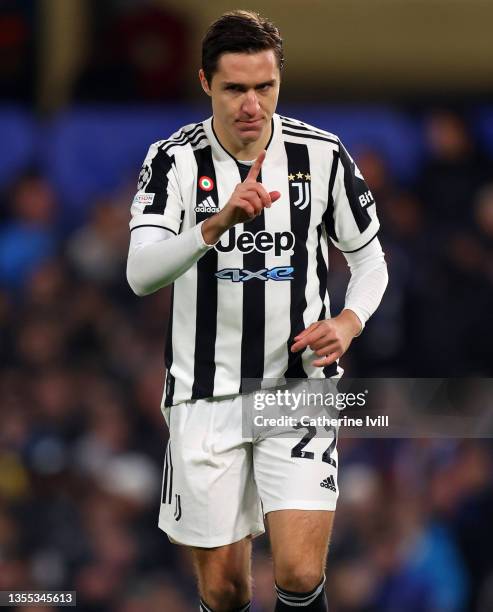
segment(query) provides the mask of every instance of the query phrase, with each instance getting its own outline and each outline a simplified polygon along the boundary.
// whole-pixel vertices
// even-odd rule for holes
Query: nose
[[[257,93],[255,90],[251,90],[246,93],[242,106],[243,113],[244,112],[250,116],[255,116],[258,112],[260,110],[260,106],[258,100]]]

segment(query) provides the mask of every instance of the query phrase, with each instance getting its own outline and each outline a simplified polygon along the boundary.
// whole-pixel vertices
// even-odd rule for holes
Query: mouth
[[[254,120],[237,120],[236,122],[240,129],[245,130],[255,130],[261,128],[265,120],[261,119],[256,119]]]

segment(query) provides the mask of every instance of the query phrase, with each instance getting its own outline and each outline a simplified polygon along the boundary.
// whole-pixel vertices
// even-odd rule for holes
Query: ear
[[[210,97],[211,93],[209,85],[203,69],[201,67],[198,74],[201,85],[205,93]]]

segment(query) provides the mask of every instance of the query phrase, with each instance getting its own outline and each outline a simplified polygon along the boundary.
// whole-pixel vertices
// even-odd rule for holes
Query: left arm
[[[324,367],[334,362],[346,352],[354,337],[361,333],[366,322],[379,305],[388,281],[387,269],[383,252],[377,237],[379,223],[373,196],[356,164],[340,141],[338,149],[333,152],[333,163],[330,175],[328,204],[323,217],[328,236],[336,247],[343,252],[351,271],[351,277],[346,294],[345,307],[339,315],[333,318],[313,323],[294,338],[295,342],[290,349],[295,352],[308,346],[320,357],[312,362],[314,366]]]
[[[295,342],[291,347],[291,351],[296,352],[308,346],[320,357],[312,362],[314,366],[324,367],[334,362],[346,352],[350,345],[353,338],[361,333],[366,322],[379,305],[388,282],[387,268],[382,249],[376,236],[369,244],[354,252],[344,254],[351,271],[351,276],[346,293],[345,306],[341,313],[333,318],[315,322],[294,338]]]

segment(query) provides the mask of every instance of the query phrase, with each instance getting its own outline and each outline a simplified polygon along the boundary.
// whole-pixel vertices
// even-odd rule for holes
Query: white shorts
[[[208,399],[179,404],[164,410],[170,433],[164,464],[159,526],[174,543],[207,548],[225,545],[238,541],[248,535],[255,536],[265,532],[263,514],[281,509],[335,510],[338,494],[336,433],[332,438],[315,436],[305,445],[298,439],[278,436],[250,439],[242,437],[242,395],[216,400]]]

